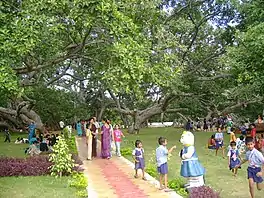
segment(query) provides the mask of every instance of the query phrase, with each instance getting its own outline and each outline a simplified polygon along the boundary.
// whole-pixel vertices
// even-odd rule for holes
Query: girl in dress
[[[115,144],[116,150],[116,155],[120,157],[121,157],[120,146],[122,140],[122,136],[123,138],[125,137],[120,129],[119,125],[118,124],[115,126],[115,130],[113,132]]]
[[[240,164],[240,160],[238,159],[241,159],[239,153],[238,148],[237,150],[236,141],[235,143],[234,141],[230,143],[230,145],[231,149],[229,151],[227,155],[228,157],[228,164],[231,171],[232,169],[233,176],[236,176],[237,175],[237,171],[239,167],[236,167]]]
[[[144,172],[145,166],[144,155],[144,151],[142,143],[140,140],[136,140],[135,144],[135,148],[132,153],[132,156],[135,162],[135,176],[133,177],[138,178],[138,170],[141,169],[142,171],[142,179],[145,180],[146,180],[145,175],[145,170]]]
[[[222,149],[222,157],[225,158],[224,155],[225,155],[224,152],[225,152],[224,145],[224,136],[221,128],[218,128],[218,130],[216,134],[215,134],[216,150],[216,157],[218,153],[219,148],[221,151]]]

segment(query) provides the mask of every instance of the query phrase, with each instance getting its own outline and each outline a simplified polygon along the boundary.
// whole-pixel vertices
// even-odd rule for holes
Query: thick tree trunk
[[[129,127],[128,132],[131,133],[139,133],[140,128],[142,128],[143,124],[150,118],[155,115],[161,114],[163,111],[163,106],[161,104],[157,104],[144,110],[138,111],[134,114],[134,122]]]
[[[106,109],[106,105],[102,105],[98,112],[97,119],[97,120],[101,120]]]
[[[40,117],[36,112],[31,109],[30,109],[28,105],[26,105],[19,109],[20,110],[16,109],[6,108],[0,107],[0,117],[3,121],[5,123],[10,126],[8,127],[12,129],[12,130],[23,129],[25,130],[25,125],[27,125],[33,122],[36,124],[36,128],[40,130],[41,131],[43,131],[44,127],[44,126]]]
[[[205,119],[207,120],[211,119],[211,118],[214,113],[214,111],[209,111],[206,116]]]
[[[130,115],[128,115],[120,113],[120,116],[124,124],[125,128],[129,128],[127,127],[132,126],[133,122],[134,122],[134,118]]]
[[[152,104],[150,107],[143,110],[130,110],[125,104],[120,101],[121,99],[114,94],[111,90],[108,90],[108,91],[112,98],[115,102],[116,106],[115,110],[124,115],[132,116],[134,118],[134,122],[130,123],[128,132],[131,133],[138,133],[143,124],[153,116],[156,115],[166,112],[166,111],[171,112],[175,112],[175,113],[180,111],[184,109],[182,108],[176,109],[172,109],[168,110],[167,108],[169,104],[177,95],[174,93],[172,93],[168,95],[162,99],[158,101],[157,102],[156,104]],[[190,96],[190,94],[184,94],[184,96]]]

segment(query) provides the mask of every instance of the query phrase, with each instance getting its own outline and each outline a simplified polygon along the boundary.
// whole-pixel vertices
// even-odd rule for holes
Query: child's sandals
[[[134,175],[134,178],[138,178],[138,176],[136,175]]]
[[[165,187],[164,192],[172,192],[172,189],[166,188]]]
[[[148,180],[144,177],[143,176],[142,180],[146,181]]]

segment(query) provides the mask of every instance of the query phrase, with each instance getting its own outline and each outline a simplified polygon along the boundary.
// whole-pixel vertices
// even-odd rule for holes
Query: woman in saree
[[[28,125],[29,134],[28,138],[29,142],[31,138],[32,139],[35,134],[35,132],[36,126],[34,122],[31,122],[29,126]]]
[[[82,126],[80,122],[81,121],[78,121],[76,126],[77,134],[78,136],[82,136]]]
[[[111,157],[111,128],[108,121],[107,123],[105,118],[102,122],[103,122],[103,125],[101,129],[101,157],[105,159],[105,158],[110,159]]]
[[[97,129],[94,123],[94,119],[92,117],[89,121],[89,124],[87,124],[87,130],[86,135],[87,139],[88,153],[87,159],[90,160],[91,160],[91,158],[97,157],[97,135],[96,131]]]

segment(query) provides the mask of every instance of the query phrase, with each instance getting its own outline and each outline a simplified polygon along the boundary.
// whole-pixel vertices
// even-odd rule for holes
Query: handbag
[[[116,146],[114,142],[112,140],[111,145],[111,149],[114,151],[116,151]]]

